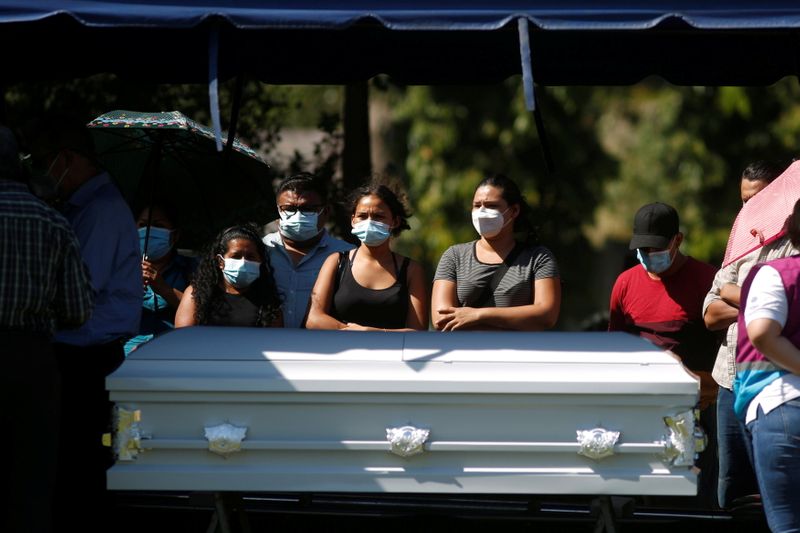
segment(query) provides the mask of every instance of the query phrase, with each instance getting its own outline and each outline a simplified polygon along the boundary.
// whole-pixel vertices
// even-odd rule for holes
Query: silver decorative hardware
[[[118,406],[114,410],[114,426],[115,430],[113,438],[113,451],[118,460],[123,461],[134,461],[143,450],[141,446],[141,439],[146,437],[142,434],[139,424],[141,420],[141,410],[128,410],[122,407]]]
[[[664,457],[674,466],[690,466],[694,465],[695,454],[704,450],[707,443],[707,438],[704,432],[696,423],[699,413],[695,410],[690,410],[671,416],[665,417],[664,421],[671,433],[664,437]]]
[[[247,427],[240,427],[227,423],[219,425],[205,428],[205,436],[208,441],[208,448],[210,452],[226,457],[233,453],[241,451],[241,445],[246,436]]]
[[[428,438],[430,433],[430,429],[422,429],[411,426],[405,426],[397,428],[386,428],[386,438],[391,444],[391,452],[402,457],[408,457],[424,452],[424,445]]]
[[[580,446],[578,453],[594,460],[599,460],[614,455],[614,447],[619,439],[620,431],[611,431],[601,427],[597,427],[589,430],[577,430],[577,440]]]

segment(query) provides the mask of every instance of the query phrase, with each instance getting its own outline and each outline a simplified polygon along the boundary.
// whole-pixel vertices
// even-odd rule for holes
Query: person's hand
[[[356,323],[347,323],[345,327],[341,329],[348,331],[368,331],[372,329],[358,324]]]
[[[480,309],[469,307],[446,307],[438,310],[439,318],[434,325],[438,330],[445,331],[452,331],[462,329],[466,329],[478,323],[480,319],[479,313]]]
[[[157,268],[152,263],[145,259],[141,263],[144,287],[149,286],[153,289],[153,291],[158,293],[162,292],[165,286],[166,285]]]

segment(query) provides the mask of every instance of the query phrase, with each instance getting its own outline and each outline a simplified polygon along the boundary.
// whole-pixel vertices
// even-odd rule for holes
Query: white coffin
[[[674,466],[664,455],[671,442],[683,448],[690,463],[694,440],[672,436],[663,418],[692,409],[698,395],[698,381],[671,355],[636,337],[620,333],[373,333],[231,328],[192,328],[177,330],[141,347],[106,381],[113,401],[124,410],[114,444],[121,456],[107,474],[110,489],[285,491],[691,495],[696,493],[696,476],[688,466]],[[387,430],[408,426],[429,432],[420,453],[403,457],[387,438]],[[597,429],[598,442],[608,437],[604,458],[594,459],[580,454],[579,432]],[[226,424],[247,430],[241,445],[232,437],[214,440],[215,428]]]

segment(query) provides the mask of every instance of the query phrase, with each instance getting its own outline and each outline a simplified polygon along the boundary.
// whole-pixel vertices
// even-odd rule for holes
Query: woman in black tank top
[[[263,327],[282,327],[280,304],[264,246],[255,228],[248,226],[235,226],[225,230],[218,235],[209,252],[202,258],[191,284],[186,290],[176,313],[175,327],[182,327],[198,325]]]
[[[397,331],[426,330],[428,326],[428,299],[423,270],[419,264],[396,254],[390,249],[390,238],[409,228],[406,220],[409,215],[399,198],[385,185],[363,187],[353,194],[352,220],[353,232],[362,242],[356,250],[331,255],[322,266],[311,296],[311,304],[306,324],[308,329],[332,329]]]

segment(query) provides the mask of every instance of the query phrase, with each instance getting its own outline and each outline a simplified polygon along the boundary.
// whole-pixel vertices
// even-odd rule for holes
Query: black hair
[[[786,222],[787,230],[788,235],[792,244],[796,249],[800,248],[800,199],[795,203],[792,214],[788,218]]]
[[[309,192],[313,192],[319,195],[323,204],[326,204],[328,200],[328,188],[326,183],[318,177],[313,174],[306,172],[302,172],[287,177],[280,182],[276,195],[278,196],[286,191],[292,191],[299,195]]]
[[[515,220],[513,229],[515,233],[523,233],[524,237],[523,241],[527,244],[534,244],[538,243],[538,238],[535,226],[531,220],[532,214],[532,210],[526,201],[519,188],[515,182],[503,174],[495,173],[486,176],[478,185],[475,190],[485,186],[490,186],[495,187],[501,190],[501,196],[509,206],[518,205],[520,209],[519,214]]]
[[[135,211],[137,221],[140,214],[146,209],[150,209],[154,210],[157,209],[161,210],[169,221],[171,222],[175,229],[181,229],[181,217],[179,211],[174,203],[157,199],[151,204],[147,204],[140,206],[140,208]]]
[[[214,317],[226,316],[230,311],[230,307],[226,301],[222,273],[218,265],[217,256],[227,252],[229,242],[235,239],[247,239],[255,244],[263,260],[259,277],[251,286],[247,293],[254,296],[254,301],[260,303],[258,325],[264,327],[269,326],[279,314],[280,302],[272,274],[266,249],[254,225],[231,226],[219,233],[203,255],[191,283],[193,288],[193,297],[196,303],[195,318],[199,325],[207,324]]]
[[[399,219],[398,225],[392,229],[391,235],[396,237],[403,231],[410,228],[407,220],[411,215],[405,203],[405,198],[402,197],[385,184],[375,183],[370,183],[355,190],[349,195],[349,199],[351,216],[354,215],[358,204],[361,199],[367,196],[376,196],[382,200],[389,208],[393,216]]]
[[[741,179],[751,181],[763,181],[770,183],[784,171],[780,167],[774,163],[764,160],[760,160],[751,163],[746,167],[742,173]]]

